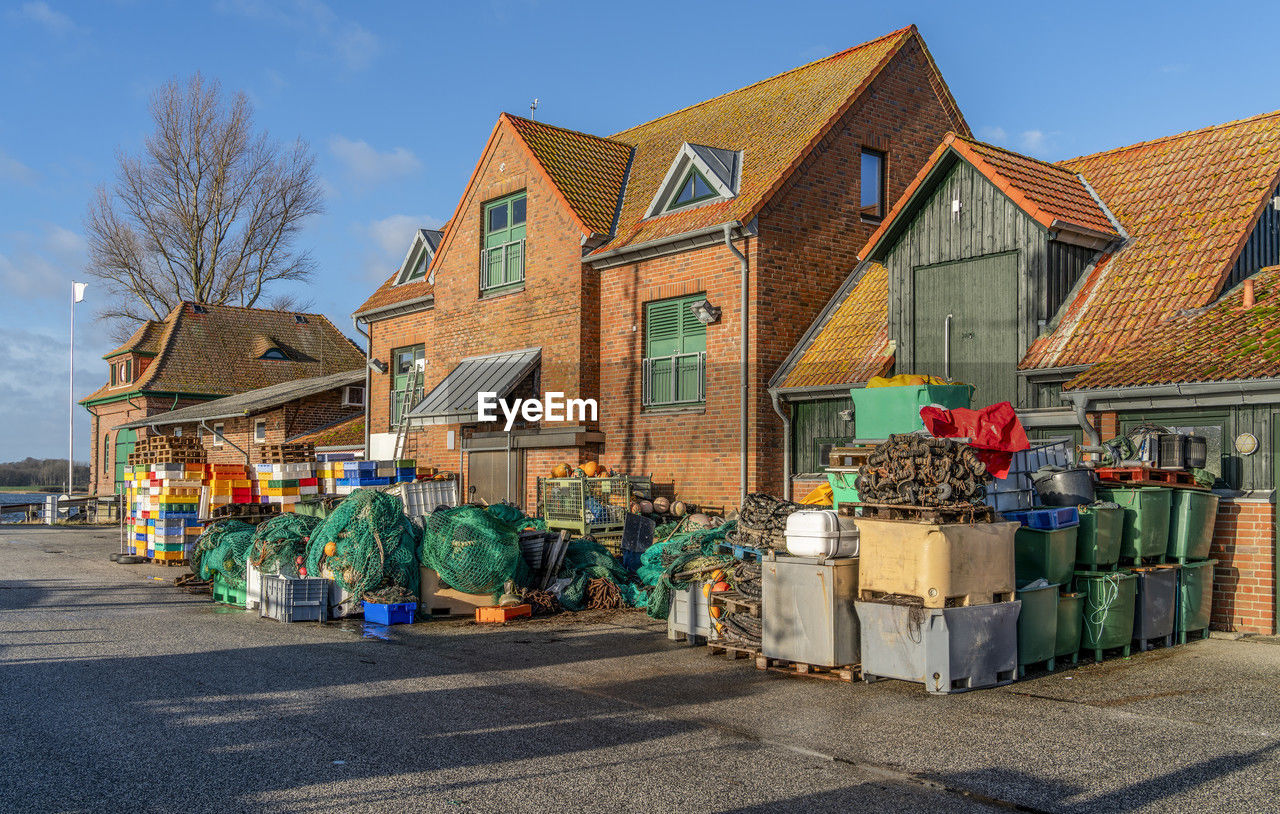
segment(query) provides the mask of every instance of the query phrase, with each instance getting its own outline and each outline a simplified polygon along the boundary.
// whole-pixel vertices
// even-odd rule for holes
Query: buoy
[[[672,502],[670,508],[670,513],[678,518],[684,517],[687,512],[687,507],[684,502],[677,500]]]
[[[665,497],[658,497],[653,500],[654,511],[661,514],[665,514],[669,511],[671,504],[670,500]]]

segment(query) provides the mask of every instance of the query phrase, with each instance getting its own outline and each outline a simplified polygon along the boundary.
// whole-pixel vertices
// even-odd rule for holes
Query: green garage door
[[[916,268],[914,272],[914,373],[942,376],[944,369],[944,327],[948,314],[952,316],[950,338],[951,378],[976,386],[972,404],[977,407],[1002,401],[1017,402],[1016,367],[1018,360],[1017,314],[1017,252],[1011,252],[969,260]]]
[[[115,442],[115,493],[123,492],[124,473],[128,460],[128,455],[134,451],[136,444],[136,429],[125,429],[117,432]]]

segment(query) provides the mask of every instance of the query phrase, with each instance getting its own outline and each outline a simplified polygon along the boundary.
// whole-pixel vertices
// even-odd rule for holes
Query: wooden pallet
[[[743,612],[754,618],[761,618],[761,601],[748,599],[736,591],[732,591],[712,592],[709,596],[710,606],[722,605],[730,612]]]
[[[828,680],[834,680],[848,682],[859,680],[861,671],[860,664],[829,667],[775,658],[771,658],[759,655],[755,662],[757,669],[777,672],[788,675],[805,676]]]
[[[853,445],[833,448],[829,451],[828,468],[846,471],[855,470],[863,466],[874,451],[877,445],[871,444]]]
[[[761,653],[760,649],[731,644],[719,641],[708,642],[708,650],[711,655],[725,655],[737,660],[745,658],[753,659],[758,659]]]
[[[161,565],[168,567],[186,567],[190,565],[189,559],[165,559],[151,558],[152,564]]]
[[[126,460],[129,465],[170,464],[205,464],[205,457],[203,452],[180,451],[182,452],[130,452]]]
[[[235,518],[244,520],[248,522],[255,522],[281,514],[281,504],[236,504],[232,503],[213,507],[210,512],[210,516],[214,519]]]
[[[314,461],[315,454],[313,445],[309,443],[282,443],[262,445],[257,451],[261,463],[275,464],[296,463],[306,463]]]
[[[862,590],[859,594],[859,601],[870,602],[880,602],[891,596],[914,599],[920,602],[919,606],[928,609],[966,607],[996,604],[1013,601],[1014,597],[1014,592],[991,592],[981,593],[977,592],[947,597],[923,597],[900,593],[892,594],[883,591],[869,590]]]
[[[1095,470],[1100,481],[1135,486],[1155,486],[1206,489],[1197,483],[1190,472],[1183,470],[1171,470],[1157,469],[1145,466],[1133,467],[1101,467]]]
[[[907,521],[940,525],[962,523],[968,524],[994,522],[995,514],[993,507],[983,504],[955,504],[943,506],[921,506],[898,504],[857,503],[842,503],[839,508],[840,515],[851,516],[856,514],[855,509],[861,509],[863,517],[885,520]]]
[[[677,630],[668,630],[668,638],[670,641],[687,643],[693,646],[700,646],[711,642],[707,636],[699,634],[692,634]]]

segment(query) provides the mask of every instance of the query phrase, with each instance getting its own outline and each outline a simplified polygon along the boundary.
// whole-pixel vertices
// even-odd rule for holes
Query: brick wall
[[[1218,561],[1215,567],[1214,595],[1211,628],[1219,630],[1267,634],[1275,633],[1275,506],[1266,499],[1222,499],[1210,555]]]
[[[130,399],[89,407],[91,440],[90,447],[90,494],[106,495],[114,492],[115,446],[118,426],[176,408],[174,399],[160,399],[152,397],[136,396]],[[197,400],[178,400],[176,407],[183,407],[202,402]],[[108,460],[104,462],[104,442]],[[140,438],[145,434],[145,430],[137,432]]]

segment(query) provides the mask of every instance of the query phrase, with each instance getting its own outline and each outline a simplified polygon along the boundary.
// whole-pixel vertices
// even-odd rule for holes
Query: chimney
[[[1243,284],[1243,295],[1242,308],[1247,310],[1252,308],[1255,304],[1254,279],[1246,279]]]

